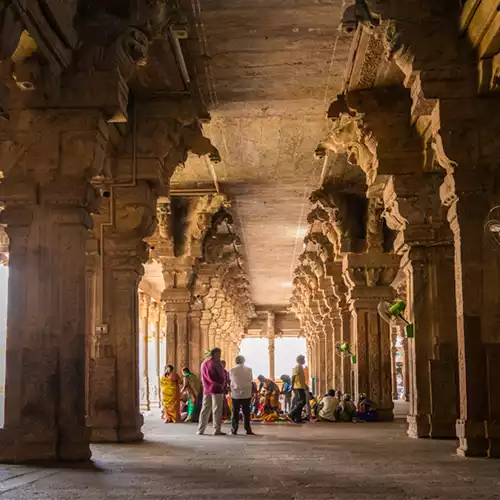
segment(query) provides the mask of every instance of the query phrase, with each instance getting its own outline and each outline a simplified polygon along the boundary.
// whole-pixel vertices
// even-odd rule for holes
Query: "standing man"
[[[302,413],[303,409],[306,404],[306,384],[304,370],[305,358],[303,355],[299,355],[296,360],[297,364],[293,371],[292,380],[292,389],[294,394],[294,398],[291,411],[287,416],[296,423],[302,423]]]
[[[281,392],[284,398],[283,413],[287,414],[291,410],[292,392],[292,387],[291,380],[290,376],[284,374],[280,377],[283,384]]]
[[[251,367],[245,367],[245,357],[238,355],[235,360],[236,366],[230,370],[230,386],[232,402],[232,426],[231,435],[237,435],[239,424],[239,415],[241,407],[244,417],[244,425],[247,435],[254,435],[250,423],[250,406],[252,395],[252,387],[253,375]]]
[[[212,412],[214,435],[226,435],[221,430],[224,392],[224,388],[226,381],[225,371],[221,362],[221,348],[213,348],[210,353],[210,357],[201,366],[201,374],[203,389],[203,397],[202,408],[197,433],[199,435],[203,435],[208,423],[210,412]]]

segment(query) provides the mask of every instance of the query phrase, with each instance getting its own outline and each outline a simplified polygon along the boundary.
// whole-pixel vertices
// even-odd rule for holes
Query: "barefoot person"
[[[210,356],[201,366],[201,376],[203,388],[203,400],[197,433],[199,435],[203,435],[207,426],[210,414],[212,412],[214,435],[226,435],[221,430],[224,392],[226,381],[226,376],[225,371],[221,362],[221,348],[215,348],[210,351]]]

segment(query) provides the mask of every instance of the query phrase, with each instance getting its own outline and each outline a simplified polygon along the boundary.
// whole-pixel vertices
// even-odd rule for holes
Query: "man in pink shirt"
[[[215,347],[211,352],[210,358],[203,362],[201,366],[201,376],[203,387],[203,400],[197,433],[199,435],[203,435],[209,420],[210,412],[212,412],[214,435],[226,435],[221,430],[224,392],[226,381],[226,376],[225,371],[221,362],[221,349]]]

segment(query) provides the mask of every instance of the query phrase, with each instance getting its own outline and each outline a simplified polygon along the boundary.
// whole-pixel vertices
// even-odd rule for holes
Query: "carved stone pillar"
[[[326,375],[327,371],[327,364],[326,366],[327,357],[326,350],[327,342],[325,333],[321,329],[318,333],[318,346],[319,368],[318,372],[319,376],[319,390],[322,391],[317,394],[320,395],[324,395],[328,389],[328,379]]]
[[[410,375],[409,362],[408,355],[409,357],[408,346],[408,339],[404,338],[402,343],[403,351],[403,364],[402,369],[404,390],[403,397],[406,402],[409,402],[411,397],[410,390]]]
[[[341,386],[336,384],[335,375],[335,367],[334,338],[334,328],[332,320],[332,314],[331,312],[323,318],[322,325],[323,333],[325,341],[325,374],[326,386],[329,388],[336,388]]]
[[[341,389],[343,393],[350,393],[353,398],[355,394],[354,381],[354,373],[355,365],[352,364],[351,358],[346,356],[341,357],[336,354],[340,360],[341,372]],[[339,308],[341,320],[340,341],[342,343],[350,343],[352,346],[351,331],[351,314],[348,303],[346,302],[344,297],[342,301],[343,305]]]
[[[167,317],[165,312],[163,303],[160,302],[158,306],[159,307],[160,327],[160,332],[159,351],[160,349],[159,358],[159,379],[163,374],[164,369],[167,364]]]
[[[90,414],[90,379],[91,367],[95,358],[95,331],[97,323],[97,319],[100,315],[98,308],[98,272],[100,268],[98,250],[98,241],[89,234],[87,241],[86,278],[86,295],[85,299],[86,311],[86,353],[85,376],[86,398],[85,412],[87,416]]]
[[[414,324],[414,337],[408,339],[409,363],[410,367],[409,376],[411,398],[408,419],[408,434],[413,437],[454,438],[457,413],[458,386],[457,379],[457,360],[455,300],[453,292],[454,273],[452,249],[450,245],[442,246],[435,246],[425,249],[412,248],[407,256],[407,262],[401,262],[408,275],[407,302],[410,306],[408,311],[410,319]]]
[[[390,329],[391,339],[391,364],[392,386],[392,396],[393,400],[398,400],[398,391],[396,361],[397,350],[396,345],[397,338],[399,331],[399,326],[391,325]]]
[[[166,365],[170,365],[177,366],[177,355],[176,330],[175,313],[165,310],[166,320]]]
[[[168,323],[169,329],[167,343],[169,339],[171,344],[175,345],[175,351],[169,350],[170,359],[169,364],[174,365],[175,369],[179,372],[185,367],[187,367],[189,362],[189,334],[188,315],[190,308],[190,291],[186,288],[169,288],[164,291],[162,296],[169,321]]]
[[[351,335],[357,362],[354,366],[354,382],[356,399],[362,393],[367,394],[369,398],[375,402],[380,420],[393,420],[393,409],[391,375],[391,351],[389,325],[380,318],[377,311],[378,303],[382,300],[390,300],[392,296],[392,291],[389,285],[392,281],[399,265],[399,258],[391,254],[386,254],[378,252],[371,252],[363,254],[348,254],[344,259],[344,277],[349,290],[348,296],[351,313]]]
[[[201,326],[202,310],[192,310],[189,314],[189,328],[190,334],[189,357],[189,368],[195,373],[199,373],[202,360],[202,328]]]
[[[450,230],[443,218],[443,211],[438,194],[438,187],[442,177],[429,173],[424,179],[420,176],[391,177],[384,191],[384,200],[388,225],[399,232],[394,243],[395,250],[401,255],[401,270],[406,275],[405,283],[407,310],[404,315],[413,323],[414,337],[408,339],[408,361],[410,390],[411,395],[408,419],[408,434],[412,437],[455,438],[455,420],[458,414],[456,309],[454,291],[454,265]]]
[[[269,310],[267,318],[267,330],[268,344],[269,366],[269,378],[274,381],[275,379],[275,325],[275,313]]]
[[[456,426],[456,430],[459,441],[458,454],[464,456],[489,456],[500,457],[500,431],[498,422],[500,421],[499,387],[500,371],[500,345],[498,341],[499,319],[495,304],[499,299],[497,278],[499,271],[498,257],[483,242],[483,225],[488,213],[487,195],[483,190],[469,191],[473,186],[477,188],[478,174],[473,174],[469,179],[456,179],[456,189],[460,191],[460,198],[452,203],[448,213],[448,218],[454,236],[456,301],[458,341],[460,411]],[[490,205],[498,204],[496,199]]]
[[[103,306],[101,332],[97,338],[96,357],[91,376],[92,391],[91,412],[92,440],[128,442],[142,440],[143,436],[141,429],[143,421],[139,406],[139,333],[138,286],[144,271],[143,264],[148,258],[148,245],[142,240],[152,234],[155,224],[156,200],[150,188],[146,183],[138,182],[135,187],[114,189],[114,204],[116,208],[114,226],[104,226],[103,231],[104,237]]]
[[[139,295],[139,316],[140,320],[139,333],[140,343],[139,347],[140,359],[140,407],[141,411],[150,411],[151,407],[150,402],[149,366],[149,338],[150,334],[149,329],[149,319],[151,304],[151,298],[147,294],[140,292]]]
[[[205,350],[210,349],[211,347],[211,341],[209,337],[209,330],[211,315],[209,311],[204,310],[202,313],[200,324],[202,344],[202,361],[204,358]]]
[[[188,311],[176,312],[177,337],[178,355],[177,366],[178,364],[177,370],[182,371],[184,367],[187,367],[189,362],[189,347],[190,343],[189,339],[188,318]]]
[[[94,193],[81,174],[62,178],[53,172],[45,184],[38,184],[33,180],[24,178],[17,182],[7,177],[0,186],[0,201],[5,202],[5,209],[0,215],[0,223],[5,224],[9,240],[9,280],[8,291],[5,408],[4,428],[0,432],[0,461],[57,460],[85,460],[90,458],[89,435],[85,425],[85,342],[86,248],[90,216]],[[47,138],[47,148],[53,143]],[[38,165],[34,156],[32,166]]]
[[[162,305],[154,301],[153,306],[153,334],[152,343],[153,341],[154,362],[150,368],[150,398],[151,406],[157,408],[161,405],[160,385],[161,369],[161,352],[160,348],[161,336],[161,317]]]

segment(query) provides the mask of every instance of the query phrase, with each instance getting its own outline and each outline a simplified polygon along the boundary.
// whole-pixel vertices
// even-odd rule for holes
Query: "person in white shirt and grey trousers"
[[[231,435],[237,435],[239,424],[239,416],[241,407],[244,418],[244,425],[247,435],[254,435],[251,428],[250,421],[250,405],[252,394],[252,389],[253,373],[250,367],[245,366],[245,358],[242,356],[237,356],[235,360],[236,366],[230,370],[230,384],[232,404],[232,426]]]

